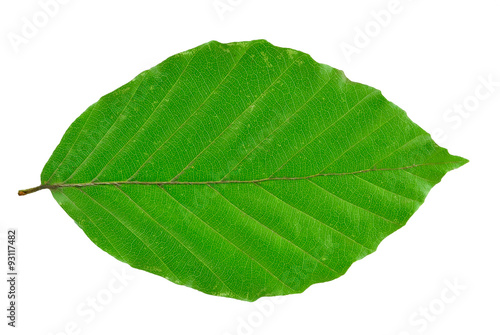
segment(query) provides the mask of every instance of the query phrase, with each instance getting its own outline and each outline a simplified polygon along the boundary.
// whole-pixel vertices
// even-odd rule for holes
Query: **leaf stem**
[[[55,185],[39,185],[39,186],[22,190],[19,190],[18,193],[19,196],[22,196],[37,192],[37,191],[45,189],[51,189],[56,188]]]

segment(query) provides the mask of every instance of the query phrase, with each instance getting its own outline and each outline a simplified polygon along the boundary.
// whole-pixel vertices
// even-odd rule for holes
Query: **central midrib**
[[[305,180],[320,177],[353,175],[372,172],[383,171],[407,170],[423,166],[427,166],[447,164],[455,164],[461,162],[455,161],[450,162],[439,162],[416,164],[408,166],[392,168],[373,168],[350,172],[330,173],[320,173],[312,175],[295,177],[273,177],[251,180],[228,180],[206,181],[133,181],[129,180],[123,181],[111,181],[79,183],[59,184],[43,184],[39,186],[39,189],[56,189],[66,187],[87,187],[91,186],[118,185],[205,185],[228,184],[243,184],[260,183],[272,181],[284,181]]]

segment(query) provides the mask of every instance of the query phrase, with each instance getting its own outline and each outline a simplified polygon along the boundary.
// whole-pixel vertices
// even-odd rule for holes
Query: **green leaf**
[[[342,72],[314,61],[309,55],[295,50],[276,47],[262,40],[224,44],[213,41],[173,56],[106,96],[90,107],[72,124],[43,170],[39,187],[18,192],[22,195],[49,188],[55,199],[96,245],[123,262],[209,294],[251,301],[263,296],[283,295],[301,292],[312,284],[332,280],[344,274],[351,264],[374,251],[385,237],[402,227],[423,202],[430,189],[449,171],[465,164],[467,160],[450,154],[433,142],[430,136],[408,118],[405,112],[387,100],[374,88],[349,81]]]

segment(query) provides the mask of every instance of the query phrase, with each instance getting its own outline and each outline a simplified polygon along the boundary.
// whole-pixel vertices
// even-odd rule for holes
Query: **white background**
[[[18,228],[19,268],[18,329],[6,327],[7,288],[4,278],[0,286],[1,334],[368,334],[372,335],[445,334],[500,334],[499,203],[498,153],[500,118],[500,43],[500,3],[495,0],[456,1],[401,0],[395,8],[389,0],[290,1],[232,0],[165,1],[69,0],[33,34],[16,47],[9,39],[22,36],[24,22],[42,18],[40,3],[34,0],[1,1],[0,10],[1,34],[0,124],[1,162],[0,167],[1,279],[6,277],[6,227]],[[42,168],[70,123],[98,98],[131,80],[134,76],[174,54],[214,39],[223,42],[249,40],[263,37],[275,45],[294,48],[311,54],[318,61],[343,70],[350,79],[373,86],[406,111],[412,120],[435,135],[435,139],[452,153],[468,158],[472,162],[446,176],[406,226],[383,241],[377,252],[354,264],[346,275],[332,282],[314,285],[304,293],[279,300],[264,299],[251,303],[206,295],[122,264],[95,246],[45,191],[19,198],[16,190],[38,185]],[[111,300],[91,318],[88,300],[94,298]],[[114,282],[114,270],[134,277],[122,287]],[[394,12],[381,26],[372,15],[390,9]],[[466,118],[452,109],[465,102],[471,111]],[[358,49],[350,58],[341,49],[349,45]],[[489,91],[481,82],[489,78],[498,84]],[[446,288],[455,281],[461,287],[454,293]],[[225,12],[218,12],[213,4],[230,6]],[[368,29],[371,36],[363,41],[359,32]],[[110,283],[121,290],[112,294],[107,287]],[[429,315],[420,314],[430,307]]]

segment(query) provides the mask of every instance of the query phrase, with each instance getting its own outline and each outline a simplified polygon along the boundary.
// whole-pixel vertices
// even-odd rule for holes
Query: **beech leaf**
[[[448,172],[466,163],[466,159],[451,155],[432,140],[429,134],[411,121],[403,110],[385,99],[377,89],[348,80],[341,71],[315,61],[305,53],[275,46],[263,40],[223,44],[213,41],[173,56],[135,78],[89,107],[69,128],[43,170],[40,186],[18,192],[22,195],[49,188],[55,199],[96,245],[122,262],[209,294],[253,301],[260,297],[298,293],[315,283],[330,281],[344,274],[352,263],[373,252],[384,238],[403,226],[423,202],[430,189]]]

